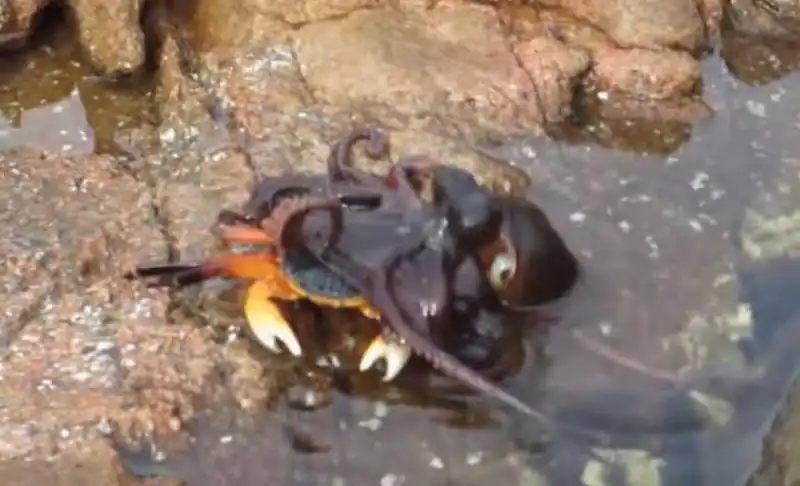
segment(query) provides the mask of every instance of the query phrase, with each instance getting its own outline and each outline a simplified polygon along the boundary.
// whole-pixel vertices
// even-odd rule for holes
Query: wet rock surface
[[[796,51],[783,47],[795,16],[792,3],[583,1],[521,2],[238,2],[145,2],[106,2],[103,9],[78,0],[65,3],[64,17],[76,32],[37,44],[30,56],[3,60],[0,132],[0,215],[5,232],[0,261],[5,303],[0,330],[0,475],[12,484],[88,484],[443,484],[680,484],[737,485],[758,467],[762,437],[792,379],[799,310],[784,297],[796,294],[798,154]],[[331,144],[348,126],[375,123],[391,135],[392,159],[418,152],[469,169],[489,188],[528,197],[541,205],[586,267],[580,288],[557,308],[562,323],[551,331],[510,333],[503,358],[503,386],[563,421],[604,431],[620,441],[593,445],[566,435],[542,446],[540,429],[480,399],[451,394],[452,384],[415,363],[393,384],[380,384],[374,375],[357,373],[357,358],[375,329],[350,314],[288,308],[307,353],[300,361],[259,349],[241,332],[240,287],[215,281],[183,293],[148,290],[119,278],[134,263],[200,257],[216,246],[208,231],[220,208],[241,205],[254,181],[262,175],[320,171]],[[754,481],[792,481],[792,408]],[[44,4],[0,1],[2,31],[29,38],[29,19]],[[725,63],[714,57],[700,62],[691,54],[720,34]],[[571,144],[540,136],[558,126],[578,121],[577,130],[560,132]],[[113,86],[95,75],[133,74],[131,83]],[[723,7],[739,15],[733,26],[720,25]],[[140,78],[148,54],[157,70]],[[387,162],[357,160],[380,172]],[[319,335],[319,319],[338,332]],[[781,42],[754,42],[768,32]]]
[[[80,32],[80,43],[95,69],[100,73],[106,75],[118,75],[129,74],[141,67],[145,58],[144,35],[140,26],[143,0],[130,1],[124,0],[105,2],[99,4],[90,0],[70,0],[69,4],[73,14],[76,31]]]
[[[24,46],[34,26],[34,21],[36,14],[48,3],[44,0],[8,0],[0,3],[0,48],[10,50],[17,49]]]
[[[596,0],[558,0],[551,3],[571,10],[578,17],[585,19],[610,35],[617,44],[627,47],[655,48],[660,47],[676,47],[688,50],[696,49],[703,43],[703,28],[702,19],[695,3],[690,0],[669,1],[661,0],[649,0],[645,2],[639,2],[627,0],[602,1]]]

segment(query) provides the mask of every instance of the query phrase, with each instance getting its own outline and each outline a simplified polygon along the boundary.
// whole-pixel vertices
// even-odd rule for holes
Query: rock
[[[18,49],[24,46],[34,27],[34,22],[36,15],[50,0],[5,0],[0,2],[0,51]]]
[[[796,40],[800,29],[800,0],[779,0],[766,2],[751,0],[731,0],[726,10],[736,31],[744,34],[783,38],[792,41]]]
[[[256,0],[241,0],[233,11],[226,0],[199,0],[195,6],[183,6],[179,5],[173,6],[198,35],[193,39],[203,45],[194,46],[202,50],[209,47],[219,48],[223,46],[230,47],[259,44],[269,40],[278,41],[293,26],[301,26],[307,23],[338,19],[358,10],[365,10],[378,6],[384,2],[380,0],[340,0],[334,1],[314,0],[300,3],[289,0],[270,1]]]
[[[7,236],[3,243],[0,276],[7,302],[0,326],[3,360],[0,370],[0,387],[3,398],[0,426],[4,438],[0,450],[1,459],[58,457],[63,452],[66,461],[86,441],[96,439],[100,433],[96,428],[104,419],[130,420],[128,409],[135,401],[135,395],[126,387],[116,355],[119,349],[115,333],[124,324],[146,316],[133,314],[121,318],[119,307],[136,308],[132,300],[120,298],[118,277],[126,262],[163,252],[158,231],[150,218],[150,200],[140,183],[114,169],[109,157],[45,157],[24,153],[8,153],[2,158],[2,183],[7,202],[1,216]],[[157,303],[147,307],[156,323],[159,319]]]
[[[527,17],[515,15],[515,30],[523,35],[539,22],[552,25],[566,43],[574,48],[583,48],[591,56],[591,75],[586,78],[594,87],[619,95],[641,99],[661,100],[682,98],[695,93],[700,80],[700,71],[699,64],[691,55],[680,51],[639,48],[621,48],[607,35],[600,30],[583,25],[566,11],[545,11],[531,19],[531,9],[527,9]]]
[[[0,475],[2,475],[4,484],[10,486],[23,486],[35,484],[52,484],[67,485],[90,484],[102,484],[110,486],[124,486],[128,484],[125,480],[125,475],[118,465],[115,452],[107,441],[102,439],[95,439],[76,444],[64,451],[59,453],[60,457],[58,461],[53,462],[46,459],[27,460],[23,459],[5,460],[0,463]]]
[[[187,39],[198,53],[214,49],[232,49],[257,46],[272,42],[276,43],[285,38],[291,24],[296,23],[303,23],[302,17],[303,6],[294,2],[283,1],[279,2],[267,2],[260,0],[243,0],[237,4],[237,9],[231,9],[229,3],[222,0],[201,0],[192,4],[178,4],[171,6],[173,15],[182,29],[187,31]]]
[[[518,4],[500,8],[441,1],[436,7],[423,10],[412,2],[389,8],[358,2],[302,11],[293,4],[265,4],[252,0],[233,13],[220,1],[204,0],[195,12],[177,12],[176,57],[193,60],[195,78],[207,92],[211,112],[260,139],[267,134],[277,118],[298,114],[313,105],[347,106],[351,111],[391,117],[445,118],[460,131],[490,131],[502,125],[506,134],[517,128],[537,132],[545,124],[562,122],[570,113],[574,91],[590,66],[596,66],[607,84],[626,96],[650,101],[682,96],[697,83],[700,70],[690,55],[676,52],[620,49],[614,31],[607,35],[564,9],[543,10]],[[676,33],[692,31],[692,18],[672,15],[677,21],[672,41],[629,43],[658,49],[667,46],[690,47],[698,42],[677,39]],[[704,112],[692,104],[659,111],[666,119],[687,119]],[[669,4],[653,3],[645,13],[658,18],[671,14]],[[639,109],[649,117],[658,110],[626,104],[627,112]],[[651,25],[637,17],[623,25]],[[676,61],[681,69],[672,72],[663,68]],[[703,31],[698,15],[697,26],[700,40]],[[290,31],[287,22],[300,27]],[[551,37],[555,31],[564,43]]]
[[[255,138],[260,138],[270,131],[271,121],[263,119],[283,113],[296,112],[310,101],[306,88],[297,68],[293,48],[287,43],[289,28],[272,9],[273,3],[253,1],[243,3],[242,9],[230,10],[228,3],[215,0],[198,1],[197,10],[172,12],[179,28],[175,30],[173,39],[165,41],[167,57],[173,52],[169,45],[172,41],[176,48],[176,59],[187,61],[193,70],[192,77],[202,89],[206,101],[205,108],[214,114],[217,120],[242,130]],[[176,66],[165,57],[161,62],[170,66]],[[294,7],[296,3],[280,3],[285,8]]]
[[[704,40],[703,22],[694,0],[649,0],[645,1],[633,0],[545,0],[542,4],[548,6],[559,6],[572,11],[574,15],[591,23],[607,34],[618,44],[625,47],[658,48],[674,48],[693,50],[701,46]]]
[[[757,85],[767,84],[790,74],[800,69],[800,51],[790,43],[782,42],[778,39],[766,39],[762,37],[734,32],[724,32],[723,37],[723,44],[720,54],[735,77],[748,84]]]
[[[46,157],[23,152],[12,152],[2,155],[0,184],[7,201],[0,216],[5,232],[0,269],[5,311],[0,321],[0,393],[4,398],[0,411],[0,458],[9,471],[4,477],[19,478],[19,484],[36,484],[50,473],[14,467],[8,460],[50,461],[62,480],[73,478],[80,485],[78,463],[106,479],[112,476],[106,439],[110,423],[118,426],[122,438],[132,435],[158,438],[181,433],[181,423],[193,415],[198,398],[215,394],[212,370],[222,362],[232,373],[241,366],[241,351],[220,356],[209,332],[190,321],[172,320],[167,314],[167,297],[162,291],[146,291],[134,283],[121,280],[122,273],[138,262],[163,261],[167,250],[160,221],[156,216],[147,186],[122,169],[113,158],[106,156]],[[272,389],[261,381],[252,387],[262,399]],[[103,484],[118,484],[110,479]]]
[[[800,194],[800,180],[797,176],[800,168],[800,162],[790,156],[783,160],[779,174],[774,182],[764,184],[744,212],[742,218],[739,239],[744,256],[752,263],[762,263],[784,259],[791,261],[800,258],[800,212],[797,208],[797,199]],[[798,143],[787,140],[781,141],[787,148]]]
[[[698,5],[699,11],[703,19],[705,26],[706,36],[709,41],[718,38],[720,34],[722,18],[723,18],[724,9],[727,4],[724,0],[699,0]]]
[[[188,78],[184,73],[181,67],[180,54],[177,42],[171,35],[167,35],[161,49],[162,54],[157,77],[157,85],[153,97],[159,113],[159,122],[158,127],[160,144],[166,149],[173,149],[190,144],[195,141],[199,133],[209,134],[215,131],[214,121],[203,103],[203,94],[202,87]]]
[[[763,451],[763,460],[748,482],[748,486],[791,486],[800,481],[800,470],[794,458],[800,451],[800,445],[797,438],[800,431],[800,413],[798,413],[798,405],[800,398],[800,389],[795,385],[791,391],[783,409],[778,415],[773,426],[770,434],[764,442]],[[791,324],[798,324],[797,320]]]
[[[185,259],[202,258],[215,240],[209,231],[222,208],[236,208],[245,202],[253,183],[253,174],[247,164],[244,156],[228,146],[212,147],[204,151],[198,146],[191,146],[197,151],[175,152],[154,155],[139,161],[139,169],[153,181],[156,200],[168,229],[169,237],[175,250]]]
[[[138,69],[145,60],[144,36],[139,26],[142,0],[116,0],[104,2],[100,4],[92,0],[70,0],[69,4],[82,47],[95,69],[102,75],[121,75],[128,74]]]
[[[595,51],[593,72],[599,89],[640,99],[656,99],[661,100],[685,97],[696,93],[700,79],[700,70],[697,61],[686,53],[676,51],[658,52],[641,49],[603,49]]]
[[[569,47],[563,43],[553,39],[538,37],[526,42],[520,43],[515,46],[515,53],[520,63],[525,69],[535,87],[535,96],[541,100],[540,105],[544,121],[551,123],[563,122],[571,113],[571,105],[574,91],[583,75],[587,70],[590,64],[590,56],[585,51]]]
[[[450,119],[470,120],[485,127],[495,124],[535,127],[541,125],[548,115],[561,116],[569,99],[568,88],[581,69],[582,58],[561,44],[549,41],[533,42],[519,47],[528,60],[541,49],[549,66],[565,69],[547,80],[536,79],[542,72],[522,67],[506,45],[501,24],[490,8],[471,5],[448,5],[421,13],[399,12],[387,9],[355,12],[342,21],[310,24],[299,30],[295,36],[298,62],[304,78],[317,99],[332,104],[354,104],[375,103],[389,106],[402,113],[414,116],[441,113]],[[559,97],[536,96],[540,83],[550,83],[557,88]],[[334,68],[340,73],[336,76],[329,76]],[[344,72],[336,66],[348,65]]]
[[[620,48],[608,35],[578,19],[570,12],[564,9],[537,10],[529,6],[519,6],[507,11],[506,21],[510,24],[513,36],[518,39],[525,39],[544,29],[554,32],[573,53],[581,53],[589,62],[585,74],[578,77],[581,83],[576,89],[582,93],[579,116],[587,123],[596,118],[610,123],[605,124],[598,121],[598,125],[605,126],[612,124],[623,130],[632,119],[660,126],[659,133],[675,132],[677,141],[685,140],[686,124],[711,115],[710,109],[699,98],[700,67],[697,61],[687,53],[675,50],[654,50],[638,48]],[[556,92],[540,91],[545,99],[558,96]],[[559,72],[545,67],[544,73]],[[530,56],[537,61],[542,56]],[[637,134],[631,141],[642,138]]]

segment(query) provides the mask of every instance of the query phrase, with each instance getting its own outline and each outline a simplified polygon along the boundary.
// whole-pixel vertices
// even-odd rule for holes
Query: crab
[[[271,351],[280,352],[279,340],[291,354],[299,358],[302,354],[302,348],[291,327],[276,304],[275,300],[288,301],[307,300],[318,306],[337,308],[355,308],[369,319],[378,319],[379,313],[371,307],[360,293],[338,274],[330,271],[306,250],[299,248],[289,250],[279,243],[284,237],[274,223],[284,212],[296,210],[305,212],[315,209],[325,209],[331,212],[337,225],[341,226],[341,213],[335,211],[341,201],[326,201],[291,198],[285,200],[279,212],[264,221],[268,229],[240,224],[224,224],[217,227],[218,237],[227,245],[247,244],[261,247],[256,251],[244,253],[228,253],[200,262],[183,262],[140,266],[126,276],[153,279],[150,283],[156,286],[171,285],[181,287],[194,284],[215,277],[243,278],[252,280],[245,297],[244,313],[250,328],[259,342]]]
[[[386,141],[378,131],[358,128],[336,144],[329,158],[327,174],[279,177],[260,182],[242,213],[222,211],[216,231],[226,243],[256,245],[254,252],[221,255],[204,262],[141,266],[128,276],[157,277],[157,284],[189,285],[217,275],[251,279],[245,302],[245,315],[257,339],[268,348],[278,349],[278,340],[296,357],[302,353],[299,341],[273,301],[305,299],[326,307],[354,307],[367,317],[381,321],[383,331],[370,342],[358,366],[363,372],[382,359],[385,363],[384,382],[397,377],[412,354],[420,355],[444,373],[527,414],[542,415],[437,346],[432,339],[439,329],[459,326],[461,334],[475,331],[466,318],[455,324],[451,318],[470,314],[463,309],[492,310],[487,315],[493,318],[512,308],[522,308],[555,299],[567,292],[577,277],[577,263],[541,211],[529,202],[493,195],[479,186],[470,173],[416,155],[399,160],[383,177],[353,168],[349,154],[355,141],[368,140],[367,154],[375,159],[386,152]],[[423,199],[420,179],[429,176],[431,201]],[[315,209],[325,209],[329,215],[320,219]]]

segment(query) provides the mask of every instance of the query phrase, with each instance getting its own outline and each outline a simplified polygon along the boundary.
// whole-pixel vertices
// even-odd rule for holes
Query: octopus
[[[277,351],[279,342],[293,355],[300,356],[303,349],[275,301],[305,299],[319,306],[358,309],[365,317],[379,322],[381,332],[373,338],[361,357],[359,369],[364,372],[383,359],[385,366],[383,381],[393,381],[413,355],[421,357],[439,371],[474,390],[496,398],[512,408],[546,421],[544,416],[469,366],[470,342],[480,338],[481,323],[499,324],[512,311],[529,310],[567,295],[580,274],[577,261],[539,208],[527,200],[495,194],[483,188],[469,172],[416,154],[399,159],[383,176],[355,168],[350,158],[353,147],[358,141],[367,141],[366,154],[375,160],[388,153],[388,141],[382,133],[372,128],[356,128],[332,146],[325,175],[290,175],[266,179],[258,183],[242,212],[221,211],[214,232],[229,245],[246,244],[252,247],[249,251],[224,253],[199,262],[180,262],[138,267],[127,276],[152,279],[154,285],[188,286],[216,276],[250,280],[243,309],[249,326],[261,345]],[[437,336],[456,335],[465,342],[463,356],[446,351]]]

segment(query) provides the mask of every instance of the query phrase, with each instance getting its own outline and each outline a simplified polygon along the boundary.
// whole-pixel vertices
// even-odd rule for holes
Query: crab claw
[[[280,352],[278,341],[282,343],[294,357],[299,357],[303,354],[300,344],[291,327],[275,303],[270,300],[270,294],[266,283],[262,281],[255,281],[248,289],[245,301],[244,312],[251,331],[260,344],[276,353]]]
[[[388,382],[394,379],[402,370],[408,361],[411,355],[411,349],[406,344],[383,335],[377,335],[371,342],[363,354],[359,364],[359,371],[363,372],[371,368],[379,359],[383,358],[385,363],[385,370],[383,378],[383,382]]]

